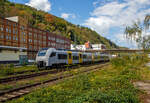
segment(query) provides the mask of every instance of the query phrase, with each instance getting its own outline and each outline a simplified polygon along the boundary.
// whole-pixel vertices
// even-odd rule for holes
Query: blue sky
[[[74,24],[77,24],[88,27],[94,30],[100,34],[101,35],[111,40],[117,44],[121,46],[125,46],[131,48],[136,48],[135,42],[130,42],[124,38],[124,30],[127,25],[132,25],[133,22],[138,20],[143,21],[146,14],[150,14],[150,0],[8,0],[10,1],[24,4],[43,10],[59,17],[61,17]],[[149,35],[150,33],[148,32],[147,32],[143,35]]]

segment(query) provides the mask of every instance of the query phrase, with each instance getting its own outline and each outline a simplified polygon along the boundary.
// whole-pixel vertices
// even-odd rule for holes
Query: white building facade
[[[92,48],[86,48],[86,46],[84,45],[77,45],[71,44],[71,50],[91,50],[89,49],[94,50],[99,50],[106,49],[106,46],[103,44],[91,44]]]
[[[103,44],[92,44],[92,49],[95,50],[99,50],[106,49],[106,46]]]
[[[77,45],[71,44],[71,50],[86,50],[86,49],[85,45]]]

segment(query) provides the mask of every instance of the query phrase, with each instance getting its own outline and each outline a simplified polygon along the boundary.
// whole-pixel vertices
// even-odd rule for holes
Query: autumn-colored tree
[[[24,10],[20,10],[18,14],[19,16],[23,17],[23,18],[28,20],[30,16],[30,14]]]
[[[54,16],[50,14],[45,14],[45,20],[48,22],[52,22],[54,18]]]
[[[43,30],[45,30],[46,26],[46,25],[42,23],[38,23],[40,24],[37,24],[37,28],[39,28]]]
[[[15,16],[19,15],[19,13],[20,11],[16,8],[12,6],[12,8],[11,6],[8,14],[10,16]]]

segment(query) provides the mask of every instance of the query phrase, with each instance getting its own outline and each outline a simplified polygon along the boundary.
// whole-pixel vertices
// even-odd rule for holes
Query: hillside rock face
[[[28,21],[28,25],[33,27],[48,31],[65,36],[71,39],[72,43],[80,44],[84,44],[86,41],[90,41],[92,44],[99,43],[105,44],[107,48],[120,48],[116,44],[105,38],[101,36],[96,32],[86,27],[78,26],[80,25],[75,25],[61,18],[55,16],[46,12],[42,11],[36,9],[26,5],[18,4],[13,3],[6,0],[1,0],[0,3],[0,16],[3,17],[19,16],[27,20]]]

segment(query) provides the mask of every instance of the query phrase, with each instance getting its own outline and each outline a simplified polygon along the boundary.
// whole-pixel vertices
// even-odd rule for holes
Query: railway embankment
[[[145,65],[148,61],[147,56],[143,54],[138,55],[134,54],[136,55],[125,56],[121,56],[123,57],[113,59],[110,64],[94,72],[93,72],[86,74],[82,74],[75,77],[71,79],[64,80],[64,81],[58,84],[48,85],[47,87],[43,88],[39,88],[34,91],[33,92],[18,99],[10,101],[7,102],[10,103],[28,103],[26,102],[32,103],[36,102],[45,103],[81,103],[85,102],[92,103],[122,103],[120,102],[129,103],[138,103],[142,102],[144,103],[148,103],[147,100],[146,96],[148,96],[147,92],[146,92],[139,88],[135,86],[135,82],[144,81],[150,80],[150,72],[149,68]]]

